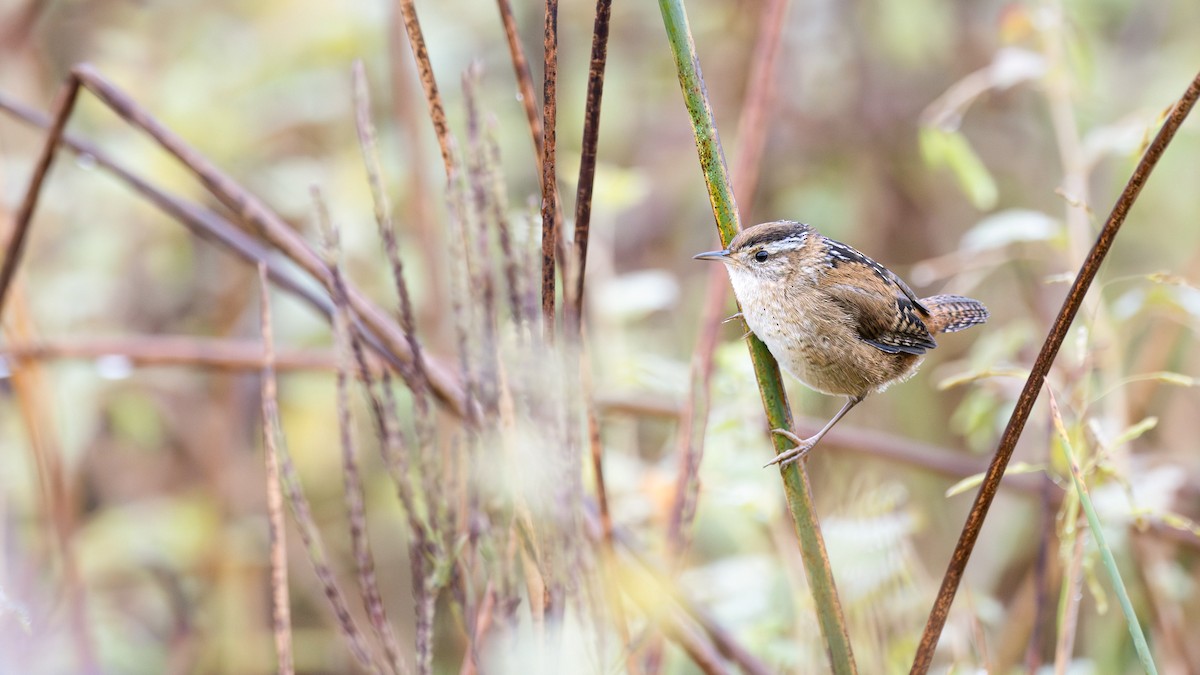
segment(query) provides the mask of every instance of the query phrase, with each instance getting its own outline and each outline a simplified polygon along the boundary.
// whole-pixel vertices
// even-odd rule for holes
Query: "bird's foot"
[[[722,324],[731,322],[735,320],[743,317],[743,313],[740,311],[728,317],[727,317],[721,321]]]
[[[784,429],[773,429],[771,433],[785,438],[796,444],[793,448],[777,455],[775,459],[765,465],[764,468],[774,465],[785,466],[806,456],[809,451],[815,446],[818,438],[801,439],[791,431]]]

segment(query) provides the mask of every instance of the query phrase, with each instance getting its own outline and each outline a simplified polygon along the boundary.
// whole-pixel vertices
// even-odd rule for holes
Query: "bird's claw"
[[[771,433],[786,438],[797,445],[791,449],[778,454],[772,461],[763,466],[765,468],[775,465],[784,466],[805,457],[815,444],[815,441],[800,438],[790,431],[785,429],[773,429]]]
[[[721,321],[722,324],[731,322],[743,316],[743,313],[740,311],[728,317],[727,317]]]

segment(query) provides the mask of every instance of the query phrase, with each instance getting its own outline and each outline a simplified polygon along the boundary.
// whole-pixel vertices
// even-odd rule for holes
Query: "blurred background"
[[[1200,4],[1187,1],[795,1],[786,13],[756,192],[738,203],[745,223],[799,219],[887,264],[923,295],[945,291],[980,298],[993,314],[986,327],[943,338],[915,378],[859,405],[807,462],[861,671],[905,672],[975,489],[969,478],[982,471],[1072,277],[1147,142],[1200,65]],[[89,661],[109,673],[274,671],[258,372],[191,365],[142,367],[128,353],[161,338],[223,338],[254,348],[259,338],[256,270],[180,226],[89,161],[61,152],[46,185],[4,318],[0,361],[0,672],[80,672]],[[319,185],[341,230],[345,274],[385,308],[395,304],[355,131],[351,62],[363,60],[420,338],[430,354],[455,362],[449,279],[463,245],[449,233],[444,172],[397,7],[387,2],[171,2],[0,0],[0,94],[46,112],[70,66],[85,60],[314,243],[320,241],[309,190]],[[1200,310],[1200,126],[1191,119],[1179,133],[1132,212],[1049,378],[1132,596],[1163,672],[1197,672],[1200,650],[1189,637],[1200,616],[1200,455],[1196,454]],[[663,554],[678,470],[676,447],[710,268],[690,258],[718,240],[661,17],[653,3],[616,1],[613,10],[586,283],[585,317],[612,519],[653,556]],[[1076,546],[1070,479],[1043,400],[1035,410],[972,560],[940,647],[940,669],[1018,673],[1059,663],[1070,672],[1139,673],[1128,631],[1092,546]],[[739,323],[721,327],[691,544],[678,567],[678,586],[774,671],[819,673],[826,665],[777,471],[760,468],[772,451]],[[483,0],[446,0],[417,6],[452,130],[466,137],[461,74],[480,64],[479,104],[494,127],[516,246],[538,248],[539,171],[497,6]],[[333,559],[353,576],[344,512],[329,322],[299,301],[273,296],[277,347],[330,358],[279,376],[282,429]],[[688,2],[703,72],[731,165],[741,150],[737,133],[767,0]],[[376,453],[363,451],[368,526],[385,601],[405,646],[414,640],[405,517]],[[594,7],[590,2],[560,4],[558,175],[571,230]],[[183,166],[86,92],[68,128],[163,189],[211,207],[217,204]],[[297,671],[357,672],[289,518],[288,546]],[[6,241],[44,133],[0,113],[0,241]],[[666,672],[699,672],[680,648],[647,637],[631,646],[608,644],[567,672]],[[463,672],[465,636],[449,608],[435,624],[434,672]],[[513,10],[540,95],[543,5],[515,0]],[[843,403],[788,381],[797,418],[825,420]],[[521,649],[483,655],[483,672],[532,672]],[[365,403],[355,400],[356,434],[371,438]]]

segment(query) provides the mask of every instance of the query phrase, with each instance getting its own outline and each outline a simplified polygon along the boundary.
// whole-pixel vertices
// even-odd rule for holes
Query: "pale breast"
[[[880,390],[898,379],[903,379],[914,370],[920,359],[909,354],[887,355],[862,341],[850,328],[846,317],[837,314],[838,309],[826,303],[823,312],[809,307],[807,302],[785,297],[773,302],[760,298],[742,306],[747,326],[766,345],[783,370],[814,390],[831,395],[863,396]]]

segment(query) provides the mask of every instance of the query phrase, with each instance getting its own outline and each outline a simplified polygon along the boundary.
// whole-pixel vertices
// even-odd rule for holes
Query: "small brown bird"
[[[796,443],[796,447],[777,456],[771,464],[785,464],[803,457],[847,412],[868,395],[912,376],[927,350],[937,347],[932,335],[959,331],[987,320],[989,311],[978,301],[957,295],[937,295],[920,299],[896,274],[851,247],[822,235],[806,223],[779,221],[752,226],[739,233],[725,250],[701,253],[694,258],[725,262],[746,325],[764,343],[783,369],[817,392],[848,397],[847,402],[819,432],[803,440],[789,430],[772,430]]]

